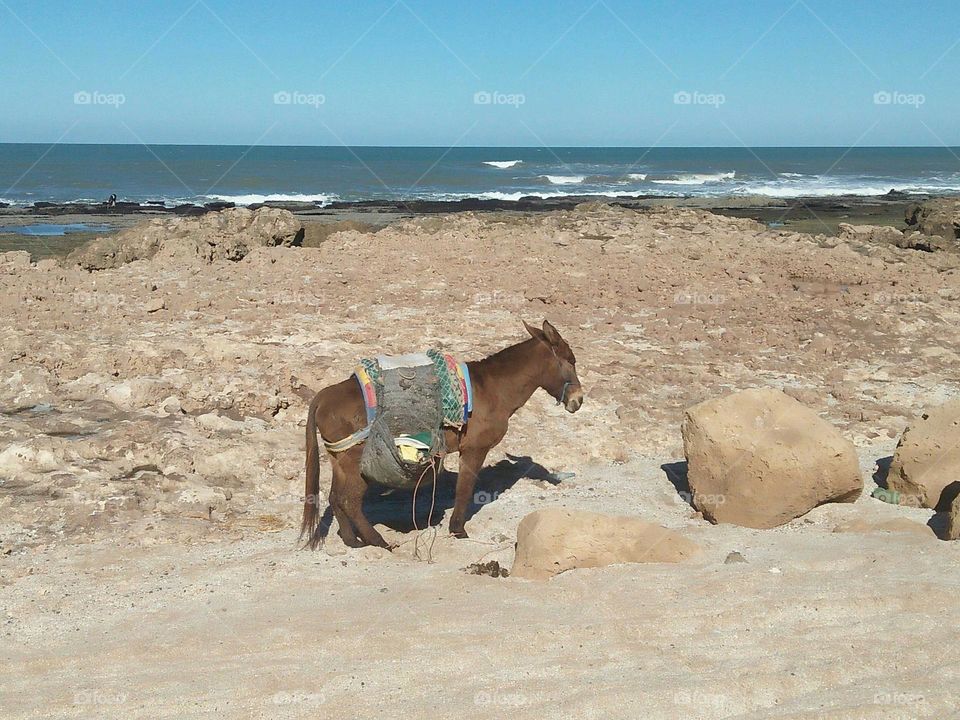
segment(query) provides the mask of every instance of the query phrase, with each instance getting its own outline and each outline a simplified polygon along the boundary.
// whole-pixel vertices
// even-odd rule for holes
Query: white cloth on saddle
[[[433,364],[432,359],[425,353],[417,353],[395,356],[375,356],[381,370],[388,370],[400,368],[406,368],[423,366]]]

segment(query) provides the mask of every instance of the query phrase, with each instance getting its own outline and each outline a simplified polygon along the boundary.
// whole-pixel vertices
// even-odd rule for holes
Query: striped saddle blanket
[[[327,448],[333,452],[340,452],[360,442],[365,442],[361,459],[361,473],[366,480],[397,488],[413,488],[432,466],[436,469],[439,458],[445,453],[444,428],[461,428],[467,423],[472,409],[472,388],[467,364],[458,362],[453,356],[429,349],[424,353],[399,356],[379,356],[361,360],[354,373],[362,392],[367,418],[367,426],[339,443],[327,443]]]

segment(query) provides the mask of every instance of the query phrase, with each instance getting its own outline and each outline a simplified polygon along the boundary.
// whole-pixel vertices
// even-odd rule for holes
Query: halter
[[[565,381],[560,397],[557,401],[557,406],[562,405],[560,404],[565,404],[565,400],[566,394],[568,388],[572,383],[569,381]]]

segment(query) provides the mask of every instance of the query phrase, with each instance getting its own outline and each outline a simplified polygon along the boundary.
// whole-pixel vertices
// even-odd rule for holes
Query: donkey
[[[446,452],[460,452],[460,460],[454,507],[450,521],[450,533],[459,538],[466,538],[465,521],[477,478],[489,451],[501,441],[507,431],[509,418],[541,387],[573,414],[582,406],[584,396],[576,371],[576,359],[569,346],[552,324],[544,320],[541,330],[522,322],[531,337],[481,360],[467,363],[473,389],[473,410],[469,420],[461,430],[445,429]],[[317,430],[327,442],[336,442],[363,428],[367,421],[364,401],[358,384],[353,377],[319,391],[310,403],[306,427],[306,472],[305,495],[300,537],[307,538],[307,546],[314,550],[321,543],[319,506],[319,449]],[[343,452],[328,452],[333,470],[329,503],[339,526],[338,534],[349,547],[375,546],[391,548],[363,514],[362,503],[368,484],[360,474],[360,464],[363,447],[362,442]]]

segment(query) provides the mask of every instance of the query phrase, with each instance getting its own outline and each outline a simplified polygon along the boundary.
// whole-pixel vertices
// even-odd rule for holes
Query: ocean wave
[[[507,169],[515,166],[522,163],[522,160],[513,160],[509,161],[483,161],[483,164],[501,169]]]
[[[518,201],[524,198],[550,199],[572,197],[635,197],[637,193],[599,192],[573,192],[530,190],[508,192],[500,191],[489,191],[477,193],[462,192],[458,193],[434,193],[424,197],[422,199],[441,201],[482,200]]]
[[[631,173],[627,175],[627,179],[634,181],[645,181],[649,175],[645,173]]]
[[[733,179],[737,176],[735,172],[722,172],[724,173],[702,174],[679,174],[665,178],[653,179],[650,181],[656,184],[679,185],[701,185]]]
[[[577,184],[582,183],[586,178],[586,176],[578,175],[569,176],[565,175],[540,175],[539,177],[548,180],[550,184],[558,185]]]
[[[337,195],[328,194],[272,193],[274,194],[251,194],[229,195],[205,195],[204,198],[234,203],[238,205],[249,205],[270,202],[319,202],[323,206],[338,199]]]
[[[960,186],[891,184],[877,185],[870,185],[854,183],[822,184],[806,184],[794,183],[745,185],[733,190],[731,194],[742,195],[755,195],[779,198],[808,197],[864,196],[879,196],[888,194],[891,190],[911,194],[926,194],[949,193],[960,191]]]

